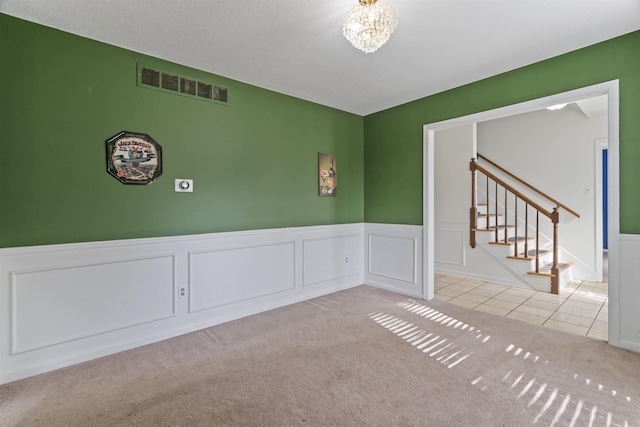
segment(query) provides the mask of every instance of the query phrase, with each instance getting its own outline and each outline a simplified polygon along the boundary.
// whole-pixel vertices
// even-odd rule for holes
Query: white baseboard
[[[444,275],[461,277],[469,279],[505,285],[530,290],[531,288],[517,279],[510,279],[506,277],[502,276],[493,276],[485,274],[479,274],[466,272],[462,273],[458,270],[452,270],[436,266],[435,273]]]
[[[201,235],[0,249],[0,384],[132,348],[351,287],[364,283],[364,224],[349,224],[208,234]]]

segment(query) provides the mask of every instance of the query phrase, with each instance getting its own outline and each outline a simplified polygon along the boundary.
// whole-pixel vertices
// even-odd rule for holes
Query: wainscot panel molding
[[[619,323],[620,327],[619,336],[619,346],[636,352],[640,352],[640,235],[627,235],[621,234],[619,239],[620,243],[620,255],[619,266],[620,276],[618,281],[619,285],[617,297],[620,307],[619,312],[620,320],[616,322],[617,319],[611,319],[612,314],[615,313],[610,307],[609,315],[610,317],[609,322],[614,325]],[[610,304],[615,297],[612,293],[617,291],[609,287]]]
[[[361,235],[346,235],[348,236],[330,238],[314,239],[303,241],[303,286],[307,286],[319,284],[360,273],[362,269],[360,260],[362,252]]]
[[[434,263],[440,263],[451,264],[461,266],[465,266],[465,243],[468,226],[468,222],[463,223],[455,221],[444,221],[434,220],[434,246],[436,250],[434,254]]]
[[[240,248],[232,248],[209,251],[189,252],[189,313],[213,308],[248,299],[277,293],[295,288],[295,241]]]
[[[422,238],[423,226],[365,223],[366,255],[367,264],[365,274],[365,283],[370,285],[417,297],[423,297],[423,249]]]
[[[137,325],[169,318],[175,316],[175,256],[171,254],[135,259],[119,259],[93,265],[70,265],[38,270],[13,271],[11,275],[11,295],[12,355]],[[135,306],[136,310],[127,309]]]
[[[0,249],[0,384],[158,341],[264,311],[364,284],[364,224],[349,224],[247,231],[198,235]]]
[[[434,273],[442,274],[508,285],[528,289],[529,286],[511,272],[495,258],[485,245],[479,244],[472,250],[469,243],[469,223],[460,221],[434,220]]]

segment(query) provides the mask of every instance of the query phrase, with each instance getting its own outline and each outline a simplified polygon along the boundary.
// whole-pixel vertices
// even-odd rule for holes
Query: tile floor
[[[603,340],[608,340],[608,283],[573,281],[560,291],[560,295],[556,295],[487,282],[452,276],[435,274],[435,299],[465,307],[523,321],[542,326]]]

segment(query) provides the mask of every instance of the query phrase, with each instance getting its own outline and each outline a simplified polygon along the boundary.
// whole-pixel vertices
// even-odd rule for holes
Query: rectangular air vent
[[[137,82],[138,86],[175,94],[222,104],[228,104],[228,89],[210,82],[202,81],[191,77],[183,76],[173,73],[138,64],[137,75]]]

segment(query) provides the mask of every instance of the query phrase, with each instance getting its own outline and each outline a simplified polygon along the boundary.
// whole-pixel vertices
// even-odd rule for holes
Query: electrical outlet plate
[[[178,192],[193,192],[193,180],[191,179],[175,179],[175,191]]]

